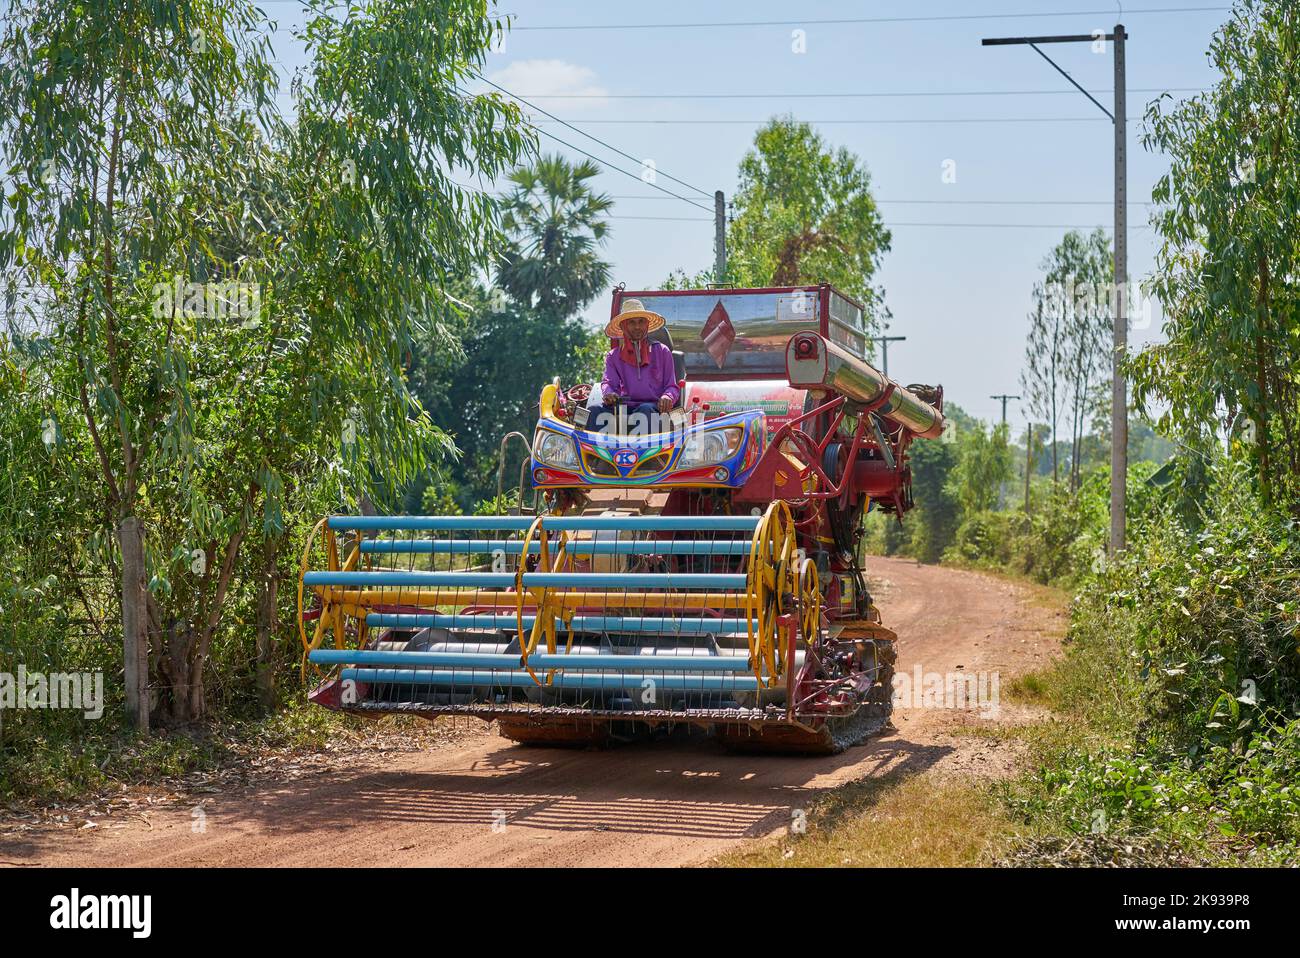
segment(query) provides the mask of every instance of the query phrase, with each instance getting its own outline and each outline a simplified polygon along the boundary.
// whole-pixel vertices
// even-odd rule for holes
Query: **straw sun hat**
[[[647,332],[653,332],[665,326],[665,318],[652,311],[646,310],[640,300],[629,298],[622,301],[619,313],[611,319],[605,330],[605,334],[611,338],[618,338],[622,336],[622,323],[625,319],[643,317],[648,320],[648,327]]]

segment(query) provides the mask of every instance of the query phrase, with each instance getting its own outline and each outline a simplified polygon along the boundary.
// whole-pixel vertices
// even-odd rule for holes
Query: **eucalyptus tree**
[[[1111,338],[1112,332],[1111,291],[1113,276],[1113,261],[1110,243],[1103,230],[1097,229],[1087,235],[1072,230],[1065,235],[1046,262],[1048,287],[1058,290],[1065,319],[1065,369],[1068,385],[1071,432],[1071,488],[1078,490],[1080,483],[1084,438],[1100,398],[1103,403],[1107,394],[1099,390],[1099,384],[1110,381],[1107,373],[1112,355]]]
[[[1133,362],[1135,398],[1167,405],[1160,424],[1196,446],[1226,418],[1240,430],[1238,437],[1251,452],[1262,500],[1300,512],[1300,316],[1300,235],[1295,226],[1300,199],[1300,9],[1294,4],[1238,0],[1228,21],[1214,34],[1207,56],[1221,77],[1208,91],[1175,103],[1168,95],[1150,104],[1144,144],[1169,156],[1170,168],[1154,187],[1154,223],[1161,239],[1152,286],[1165,311],[1164,342],[1147,348]]]
[[[845,148],[833,149],[808,124],[786,117],[772,119],[756,132],[753,148],[741,159],[734,217],[728,229],[728,278],[740,285],[765,286],[828,282],[864,303],[869,325],[884,311],[882,290],[872,282],[892,241],[871,191],[871,176],[861,159]]]
[[[1078,489],[1085,435],[1094,415],[1099,394],[1098,384],[1104,381],[1110,360],[1111,294],[1113,271],[1109,241],[1100,228],[1089,235],[1069,230],[1042,263],[1043,279],[1035,285],[1021,381],[1032,411],[1046,419],[1052,429],[1053,481],[1059,481],[1059,463],[1056,436],[1061,413],[1068,412],[1070,428],[1070,489]]]
[[[493,96],[468,97],[459,92],[502,27],[477,0],[391,0],[382,4],[309,0],[300,33],[309,64],[293,78],[293,116],[282,115],[269,22],[248,0],[131,1],[73,6],[42,0],[15,7],[0,40],[3,159],[13,181],[0,218],[0,264],[50,291],[47,374],[76,416],[59,427],[96,464],[97,480],[82,491],[99,503],[116,536],[128,700],[138,726],[148,725],[145,658],[152,664],[157,711],[168,721],[196,720],[206,712],[205,672],[232,588],[257,590],[257,582],[234,582],[248,539],[274,544],[303,506],[337,505],[398,486],[451,446],[408,390],[403,373],[413,331],[441,323],[449,278],[491,265],[500,237],[492,201],[454,185],[455,174],[500,176],[530,147],[515,109]]]
[[[1014,469],[1009,442],[1009,427],[1004,423],[988,428],[981,422],[975,421],[973,428],[963,429],[957,441],[958,451],[957,460],[946,478],[945,491],[955,499],[961,510],[962,517],[966,518],[978,512],[994,508],[998,503],[1002,485],[1014,475]]]
[[[1021,374],[1021,385],[1027,397],[1030,411],[1042,418],[1050,431],[1053,484],[1059,483],[1059,451],[1056,439],[1061,407],[1065,399],[1064,371],[1067,339],[1064,315],[1049,300],[1047,291],[1042,282],[1037,282],[1032,291],[1033,310],[1029,313],[1030,328],[1026,341],[1025,364]]]

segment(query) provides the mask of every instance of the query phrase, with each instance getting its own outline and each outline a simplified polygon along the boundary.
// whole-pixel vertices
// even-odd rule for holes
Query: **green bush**
[[[1197,761],[1186,756],[1172,761],[1157,753],[1092,755],[1085,752],[1070,753],[1058,764],[1042,768],[1029,790],[1013,799],[1013,807],[1028,818],[1047,821],[1062,831],[1078,834],[1162,832],[1198,842],[1224,837],[1278,846],[1294,854],[1300,844],[1300,721],[1259,730],[1242,752],[1219,744]]]
[[[1062,492],[1052,496],[1036,513],[984,511],[968,516],[958,528],[954,544],[944,553],[944,561],[1002,569],[1026,576],[1043,584],[1070,585],[1090,569],[1102,545],[1101,533],[1089,526],[1086,505],[1082,495],[1075,496]]]
[[[1192,860],[1294,862],[1300,854],[1300,598],[1300,535],[1292,518],[1260,507],[1242,470],[1221,461],[1210,465],[1196,521],[1188,523],[1186,501],[1149,502],[1121,560],[1083,574],[1072,608],[1065,658],[1037,680],[1038,697],[1070,719],[1046,737],[1038,772],[1011,800],[1027,821],[1050,833],[1085,835],[1090,842],[1102,834],[1147,835],[1196,852]],[[985,550],[996,522],[971,523],[965,544]],[[1016,861],[1023,864],[1051,855],[1029,841]]]
[[[1019,511],[981,511],[965,516],[943,556],[944,561],[1007,570],[1045,584],[1073,586],[1101,564],[1109,531],[1109,473],[1104,469],[1088,474],[1078,492],[1071,493],[1063,486],[1053,491],[1029,516]],[[1137,463],[1130,469],[1128,516],[1133,535],[1162,507],[1158,490],[1147,481],[1156,468],[1152,463]]]
[[[1222,744],[1241,744],[1264,726],[1300,715],[1300,651],[1297,647],[1300,601],[1296,588],[1300,563],[1300,535],[1293,520],[1261,510],[1238,475],[1226,468],[1216,483],[1200,529],[1190,531],[1168,510],[1134,542],[1122,560],[1089,580],[1075,601],[1071,639],[1084,650],[1100,635],[1120,630],[1139,666],[1146,693],[1139,732],[1144,741],[1191,752]]]

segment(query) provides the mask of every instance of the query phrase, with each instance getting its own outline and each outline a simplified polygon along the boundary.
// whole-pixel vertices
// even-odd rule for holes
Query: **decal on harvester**
[[[801,415],[805,410],[805,391],[792,388],[787,382],[776,380],[703,382],[687,383],[687,406],[697,401],[710,404],[706,418],[710,419],[737,412],[764,412],[766,419],[766,431],[769,437],[785,423]]]
[[[643,448],[624,446],[609,448],[597,443],[583,442],[582,447],[584,451],[614,466],[620,479],[629,478],[640,466],[657,456],[672,452],[673,446],[660,444]]]
[[[736,333],[723,302],[720,299],[710,313],[701,334],[706,349],[719,368],[723,368],[728,353],[736,338]]]

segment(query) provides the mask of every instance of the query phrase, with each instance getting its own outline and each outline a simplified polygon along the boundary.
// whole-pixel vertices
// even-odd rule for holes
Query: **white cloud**
[[[607,104],[605,97],[607,91],[598,83],[595,72],[588,68],[557,59],[535,59],[517,61],[487,75],[487,79],[528,100],[533,101],[546,110],[560,114],[601,107]],[[580,96],[580,99],[553,99],[558,96]]]

